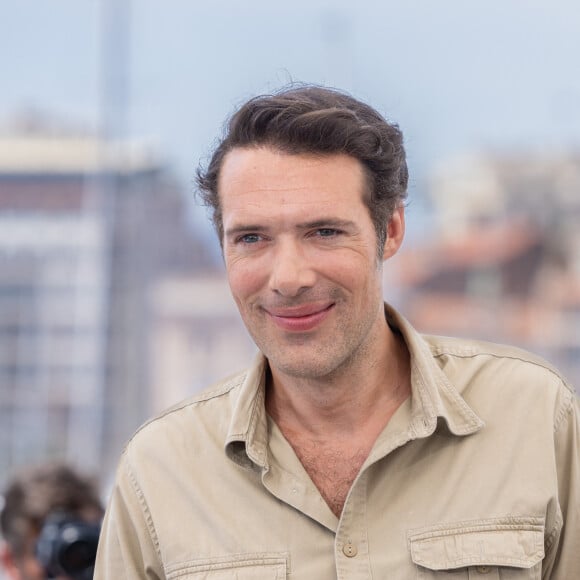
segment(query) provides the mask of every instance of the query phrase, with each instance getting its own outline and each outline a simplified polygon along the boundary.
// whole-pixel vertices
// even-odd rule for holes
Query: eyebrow
[[[345,229],[354,226],[354,222],[350,220],[346,220],[335,218],[324,218],[316,220],[298,225],[299,229],[305,229],[328,228],[340,228]]]
[[[254,224],[243,224],[245,225],[240,225],[229,228],[225,231],[225,236],[229,237],[245,233],[260,231],[264,231],[265,227],[257,224],[253,225]]]
[[[329,228],[346,229],[354,226],[354,222],[350,220],[346,220],[334,218],[323,218],[298,224],[296,229],[303,230],[321,228]],[[246,233],[257,232],[267,232],[270,228],[268,226],[257,224],[240,224],[227,229],[224,235],[229,237]]]

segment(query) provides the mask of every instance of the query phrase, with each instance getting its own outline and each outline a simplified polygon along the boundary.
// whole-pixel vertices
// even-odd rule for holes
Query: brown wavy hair
[[[402,133],[397,125],[388,122],[372,107],[339,90],[310,85],[290,86],[272,94],[258,96],[246,102],[234,113],[225,126],[225,133],[214,152],[206,168],[200,167],[197,171],[198,194],[205,205],[210,208],[212,220],[221,244],[223,240],[223,222],[218,188],[220,172],[225,156],[235,148],[270,147],[285,153],[322,155],[345,154],[355,158],[362,164],[367,179],[369,195],[364,198],[375,228],[380,254],[386,239],[386,225],[393,212],[405,199],[407,194],[408,174]]]

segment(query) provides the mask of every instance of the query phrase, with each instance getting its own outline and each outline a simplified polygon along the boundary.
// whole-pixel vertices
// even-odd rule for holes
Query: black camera
[[[64,514],[58,513],[48,517],[42,529],[36,545],[36,556],[44,568],[48,578],[55,578],[59,576],[64,576],[73,580],[92,580],[100,530],[100,523],[91,524]]]

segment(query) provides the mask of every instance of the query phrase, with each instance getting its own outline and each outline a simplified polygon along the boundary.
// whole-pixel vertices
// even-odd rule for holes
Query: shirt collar
[[[444,420],[449,431],[455,435],[462,436],[471,434],[479,430],[484,426],[484,422],[466,402],[438,365],[427,342],[400,313],[385,303],[385,314],[389,325],[400,332],[410,353],[411,365],[411,385],[412,389],[411,402],[412,427],[417,437],[427,436],[435,431],[439,417]]]
[[[235,403],[225,445],[226,455],[235,462],[245,467],[251,468],[255,465],[263,468],[267,467],[268,445],[268,425],[265,404],[265,396],[267,359],[259,352],[250,367],[242,378],[239,391],[239,395]]]
[[[407,346],[411,359],[411,380],[412,384],[411,407],[411,429],[415,437],[425,437],[433,433],[437,427],[438,419],[442,418],[450,432],[458,436],[464,436],[475,432],[483,427],[484,423],[450,382],[435,360],[429,345],[404,317],[389,305],[385,304],[385,315],[392,328],[400,332]],[[267,359],[259,352],[241,380],[238,398],[235,403],[225,445],[226,453],[231,460],[247,468],[259,467],[268,468],[268,424],[265,406],[265,396]]]

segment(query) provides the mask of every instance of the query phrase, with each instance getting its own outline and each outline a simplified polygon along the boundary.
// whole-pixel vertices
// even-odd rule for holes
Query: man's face
[[[383,256],[377,257],[376,233],[363,198],[366,186],[362,167],[358,160],[346,155],[313,156],[285,154],[269,148],[239,149],[228,152],[222,167],[219,183],[224,229],[223,250],[230,286],[244,322],[257,345],[268,359],[273,371],[295,377],[318,378],[330,377],[360,357],[367,355],[385,326],[381,281]],[[384,258],[399,249],[389,241]]]

